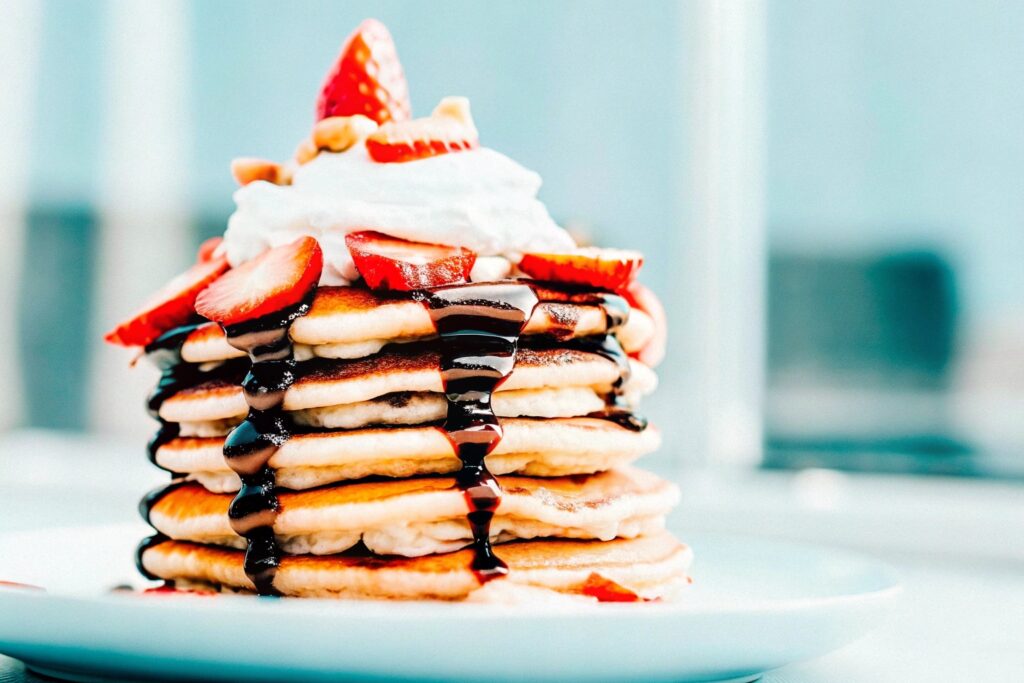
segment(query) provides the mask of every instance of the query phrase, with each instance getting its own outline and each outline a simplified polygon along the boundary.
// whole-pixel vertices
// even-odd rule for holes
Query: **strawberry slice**
[[[165,584],[157,587],[148,588],[142,591],[142,596],[179,595],[183,595],[205,597],[215,597],[219,595],[212,590],[186,589],[181,589],[177,588],[172,585]]]
[[[526,253],[517,267],[525,273],[536,279],[584,285],[614,291],[619,290],[633,280],[643,263],[643,257],[639,252],[605,248],[588,247],[562,253]]]
[[[125,346],[146,346],[169,330],[187,323],[194,317],[196,296],[229,268],[226,257],[221,256],[197,263],[183,273],[177,276],[149,298],[139,311],[119,324],[104,336],[107,342]]]
[[[312,237],[306,236],[284,245],[273,248],[229,271],[200,293],[196,301],[196,312],[226,326],[262,317],[300,304],[318,283],[323,265],[322,251],[317,241]]]
[[[334,116],[364,115],[380,124],[390,121],[402,121],[411,118],[411,108],[406,80],[390,33],[382,23],[374,19],[367,19],[348,37],[334,67],[327,75],[317,105],[316,116],[318,120]]]
[[[38,591],[45,591],[45,589],[39,586],[17,582],[0,580],[0,589],[14,589]]]
[[[409,291],[445,285],[462,284],[467,282],[477,255],[466,248],[415,242],[394,238],[374,231],[364,231],[347,235],[345,240],[357,270],[371,289]]]
[[[649,288],[637,281],[633,281],[623,290],[619,292],[627,301],[632,308],[642,310],[650,316],[654,323],[655,333],[651,340],[642,348],[630,354],[649,367],[655,367],[664,359],[667,347],[667,317],[663,306],[658,297]]]
[[[586,595],[597,598],[601,602],[639,602],[644,600],[633,591],[597,573],[591,572],[582,587],[581,592]]]
[[[212,260],[216,249],[221,245],[223,241],[222,237],[217,236],[206,239],[200,246],[197,253],[197,262],[201,263]]]
[[[405,162],[477,147],[479,143],[478,134],[470,113],[468,99],[460,97],[449,97],[442,100],[430,117],[407,121],[386,123],[366,139],[366,147],[370,157],[375,161],[384,163]]]

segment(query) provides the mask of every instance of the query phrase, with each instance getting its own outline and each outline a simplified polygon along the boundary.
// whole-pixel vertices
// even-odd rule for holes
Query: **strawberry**
[[[643,263],[643,257],[639,252],[605,248],[588,247],[560,253],[528,253],[524,255],[518,266],[520,270],[536,279],[584,285],[614,291],[620,290],[633,280]]]
[[[345,240],[357,270],[371,289],[408,291],[439,286],[466,283],[476,259],[476,253],[464,248],[407,241],[372,231],[347,234]]]
[[[231,270],[202,291],[196,300],[196,311],[205,317],[226,326],[262,317],[288,308],[302,302],[319,281],[323,264],[322,250],[314,238],[306,236],[287,244],[273,248]]]
[[[212,260],[215,252],[224,240],[218,236],[217,236],[206,239],[200,246],[197,253],[197,262],[200,263]]]
[[[45,589],[39,586],[17,582],[7,581],[0,580],[0,589],[20,589],[38,591],[45,591]]]
[[[367,19],[346,39],[336,64],[326,77],[317,105],[316,120],[334,116],[364,115],[380,124],[390,121],[404,121],[412,116],[406,80],[390,33],[382,23],[374,19]]]
[[[623,290],[619,292],[628,302],[632,308],[641,310],[648,314],[653,321],[655,332],[651,340],[642,348],[631,355],[650,367],[656,367],[664,358],[667,346],[667,318],[663,305],[653,291],[637,281],[633,281]]]
[[[595,572],[590,573],[582,587],[582,594],[597,598],[601,602],[638,602],[644,600],[633,591]]]
[[[194,316],[196,296],[229,268],[226,257],[221,256],[205,261],[201,261],[173,279],[151,297],[140,310],[105,335],[105,340],[110,343],[126,346],[146,346],[171,329],[188,323]]]
[[[479,143],[477,131],[470,114],[468,99],[459,97],[449,97],[442,100],[430,117],[408,121],[392,122],[383,125],[366,139],[366,147],[371,159],[380,162],[405,162],[477,147]]]
[[[192,589],[181,589],[169,584],[165,584],[157,587],[148,588],[142,591],[142,595],[146,596],[175,595],[184,595],[204,597],[216,597],[218,594],[212,590]]]

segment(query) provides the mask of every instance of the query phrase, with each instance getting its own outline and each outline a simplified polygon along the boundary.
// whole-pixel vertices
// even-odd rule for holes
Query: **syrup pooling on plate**
[[[480,584],[507,574],[507,566],[494,554],[490,540],[490,523],[501,499],[500,487],[486,467],[484,460],[502,438],[502,428],[493,411],[491,401],[493,392],[513,371],[520,334],[539,300],[530,286],[516,283],[484,283],[445,288],[419,293],[418,297],[428,309],[438,333],[441,352],[440,367],[448,407],[447,418],[442,428],[463,464],[455,477],[466,498],[468,509],[467,517],[473,536],[473,570]]]
[[[296,379],[296,368],[289,328],[292,321],[308,312],[311,295],[302,304],[259,319],[224,327],[227,340],[235,348],[248,353],[252,365],[242,384],[249,411],[247,418],[227,436],[223,450],[226,463],[241,479],[241,488],[229,507],[229,516],[232,529],[247,540],[244,570],[260,595],[276,595],[273,581],[280,559],[280,551],[273,532],[273,525],[279,511],[274,470],[267,465],[273,454],[291,437],[290,425],[282,410],[285,392]]]

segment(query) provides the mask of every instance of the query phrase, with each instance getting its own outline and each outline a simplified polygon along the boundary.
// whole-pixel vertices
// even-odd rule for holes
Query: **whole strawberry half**
[[[317,120],[335,116],[364,115],[380,124],[390,121],[402,121],[411,118],[411,108],[406,80],[393,40],[387,28],[376,19],[367,19],[347,38],[335,66],[328,74],[322,88],[316,111]]]
[[[263,317],[301,303],[318,283],[322,271],[323,261],[321,248],[314,238],[306,236],[284,245],[273,248],[229,271],[200,293],[195,303],[195,309],[201,315],[224,325],[231,325]]]
[[[345,241],[357,269],[370,289],[409,291],[447,285],[466,283],[476,259],[475,253],[465,248],[407,241],[372,231],[364,231],[347,235]]]
[[[229,268],[226,257],[211,257],[206,260],[200,261],[183,273],[177,276],[149,298],[145,304],[133,315],[120,323],[104,336],[108,343],[126,346],[146,346],[171,329],[188,323],[194,316],[197,295]]]

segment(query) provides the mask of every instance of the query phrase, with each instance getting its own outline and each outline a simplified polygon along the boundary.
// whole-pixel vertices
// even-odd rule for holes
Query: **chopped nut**
[[[432,117],[444,117],[453,118],[464,123],[473,124],[468,97],[450,96],[442,99],[432,112]]]
[[[305,138],[298,146],[294,155],[295,161],[300,165],[307,163],[316,157],[319,151],[311,138]]]
[[[377,124],[372,120],[362,115],[329,117],[317,122],[313,130],[312,140],[318,149],[334,152],[342,152],[348,149],[358,141],[367,137],[377,129]]]
[[[295,171],[298,165],[295,161],[291,160],[281,164],[280,177],[280,182],[277,184],[284,185],[291,185]]]
[[[239,184],[243,186],[258,180],[262,180],[277,184],[288,184],[283,181],[281,165],[275,162],[256,158],[236,158],[231,163],[232,174]]]

